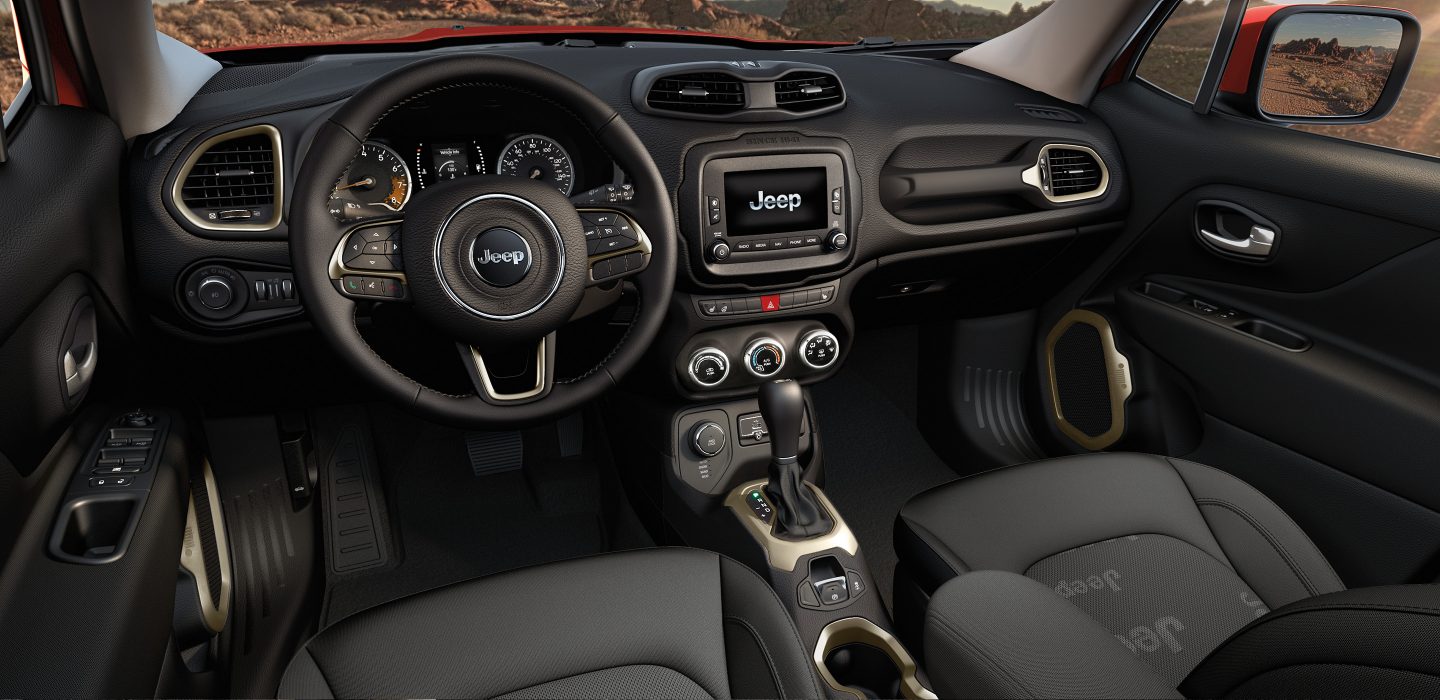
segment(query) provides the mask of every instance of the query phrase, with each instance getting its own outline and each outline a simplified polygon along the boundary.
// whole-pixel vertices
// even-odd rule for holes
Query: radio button
[[[771,249],[771,245],[772,241],[762,240],[754,241],[753,247],[755,251],[767,250]]]
[[[804,245],[804,237],[795,237],[793,238],[788,238],[786,241],[786,247],[793,248],[800,247]]]
[[[788,245],[787,239],[771,239],[769,242],[771,250],[777,250],[786,248]]]
[[[812,235],[803,237],[803,245],[808,246],[812,246],[821,244],[821,237],[817,235]]]

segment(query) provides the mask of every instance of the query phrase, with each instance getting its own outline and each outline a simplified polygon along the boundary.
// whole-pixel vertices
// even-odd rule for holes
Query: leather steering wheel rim
[[[667,187],[645,146],[615,110],[577,82],[542,66],[509,57],[488,55],[458,55],[425,60],[385,74],[353,95],[318,129],[297,176],[290,211],[290,247],[297,283],[314,325],[342,357],[392,399],[432,419],[463,426],[488,427],[533,423],[567,413],[600,396],[636,365],[660,330],[673,292],[677,261],[675,220]],[[501,87],[536,94],[570,111],[630,177],[636,197],[618,208],[634,218],[646,232],[652,249],[648,267],[632,279],[640,295],[635,319],[623,340],[602,363],[581,378],[555,383],[544,396],[524,403],[492,403],[475,394],[460,395],[438,392],[401,373],[379,356],[361,336],[355,318],[357,303],[333,288],[329,267],[336,247],[353,226],[335,221],[325,204],[339,176],[349,165],[372,129],[397,105],[430,91],[470,85]]]

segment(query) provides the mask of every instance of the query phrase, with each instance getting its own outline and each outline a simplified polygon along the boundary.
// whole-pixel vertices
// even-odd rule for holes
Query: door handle
[[[1274,230],[1258,224],[1254,224],[1250,227],[1249,235],[1244,238],[1236,239],[1221,235],[1204,228],[1198,229],[1203,240],[1212,246],[1228,253],[1257,257],[1268,257],[1272,252],[1276,235]]]
[[[97,364],[98,355],[96,342],[92,341],[79,347],[68,350],[63,355],[63,369],[67,394],[67,398],[72,398],[78,395],[87,387],[94,374]]]
[[[1226,257],[1259,262],[1273,257],[1278,246],[1280,235],[1279,228],[1264,218],[1237,204],[1214,200],[1208,200],[1197,203],[1195,213],[1195,229],[1198,240],[1211,251]]]

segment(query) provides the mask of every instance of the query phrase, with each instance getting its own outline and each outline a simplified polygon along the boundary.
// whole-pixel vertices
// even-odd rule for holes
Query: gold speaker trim
[[[767,523],[752,511],[745,501],[745,495],[752,490],[763,489],[767,481],[749,482],[730,492],[723,503],[731,509],[765,552],[769,565],[773,568],[793,572],[799,560],[806,556],[838,547],[853,556],[860,550],[858,540],[839,515],[838,511],[821,490],[808,483],[803,484],[814,492],[820,504],[829,514],[834,524],[830,531],[824,535],[803,540],[790,540],[782,539],[773,534],[773,524]]]
[[[1118,441],[1125,431],[1125,405],[1133,390],[1130,362],[1116,347],[1113,329],[1105,317],[1095,312],[1082,309],[1073,309],[1062,317],[1051,330],[1046,341],[1046,358],[1053,416],[1060,431],[1081,446],[1092,451],[1103,450]],[[1093,437],[1085,433],[1068,421],[1063,414],[1056,379],[1054,352],[1058,340],[1068,329],[1077,324],[1091,325],[1099,331],[1106,370],[1111,410],[1110,428],[1103,434]]]
[[[210,463],[207,458],[202,465],[203,476],[209,498],[205,504],[196,503],[193,490],[190,495],[182,547],[180,565],[194,577],[203,618],[210,631],[217,634],[224,629],[230,612],[233,583],[228,543],[220,500]],[[198,539],[197,507],[205,507],[210,511],[219,558],[220,588],[220,600],[212,599],[209,591],[208,576],[203,559],[203,549]]]
[[[849,617],[828,624],[821,631],[814,651],[813,660],[821,677],[832,689],[862,697],[860,693],[839,683],[825,665],[825,659],[834,649],[849,644],[860,643],[877,648],[886,654],[901,673],[901,695],[909,700],[937,700],[937,695],[922,685],[917,676],[917,666],[912,656],[894,636],[865,618]]]

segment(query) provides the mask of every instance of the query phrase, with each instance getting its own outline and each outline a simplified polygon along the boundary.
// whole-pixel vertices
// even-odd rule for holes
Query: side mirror
[[[1355,124],[1373,122],[1385,116],[1393,108],[1414,62],[1421,32],[1418,20],[1407,12],[1391,9],[1341,5],[1290,5],[1257,7],[1246,11],[1220,85],[1220,101],[1230,108],[1262,120],[1279,123]]]

